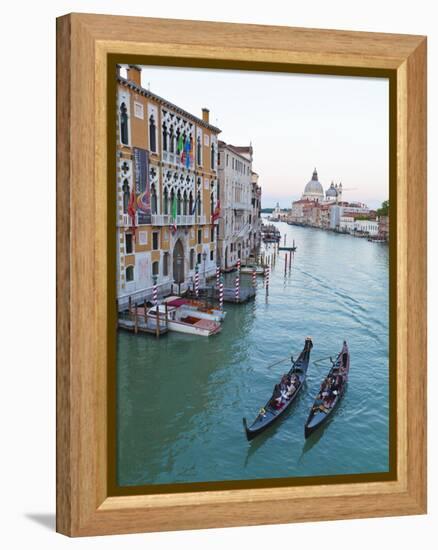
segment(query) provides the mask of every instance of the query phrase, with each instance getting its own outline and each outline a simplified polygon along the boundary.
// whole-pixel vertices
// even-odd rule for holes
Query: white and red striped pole
[[[236,302],[239,302],[240,298],[240,278],[238,274],[235,279],[235,296]]]
[[[199,274],[198,267],[196,267],[195,274],[195,294],[197,298],[199,295]]]
[[[252,282],[254,289],[257,285],[257,280],[256,282],[257,273],[255,267],[252,272]]]
[[[265,270],[265,282],[266,294],[270,293],[269,292],[269,285],[270,273],[270,269],[268,265]]]
[[[220,268],[218,265],[216,268],[216,285],[218,289],[220,285]]]
[[[237,267],[238,275],[240,275],[241,267],[241,262],[240,258],[238,258],[237,263]]]
[[[158,277],[154,276],[153,283],[153,294],[152,298],[154,306],[158,307],[158,293],[157,282],[157,278]]]
[[[222,278],[219,283],[219,304],[221,312],[223,310],[224,294],[224,284]]]

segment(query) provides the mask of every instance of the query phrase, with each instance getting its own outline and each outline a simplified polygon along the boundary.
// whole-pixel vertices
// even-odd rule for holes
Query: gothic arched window
[[[129,201],[130,197],[129,184],[127,179],[125,179],[122,186],[123,196],[123,212],[126,214],[128,211]]]
[[[177,215],[181,215],[181,194],[180,189],[177,194]]]
[[[155,121],[153,116],[152,114],[149,120],[149,126],[150,146],[150,150],[154,152],[156,152],[156,128]]]
[[[170,128],[169,143],[169,147],[170,153],[174,153],[175,148],[174,145],[174,138],[175,140],[174,134],[174,130],[172,125]]]
[[[189,215],[193,215],[193,196],[192,192],[190,192],[189,197]]]
[[[188,214],[187,210],[188,204],[187,192],[185,191],[184,190],[183,199],[183,214],[186,215]]]
[[[151,210],[152,214],[157,214],[157,196],[156,189],[154,184],[152,184],[151,189]]]
[[[129,145],[129,141],[128,120],[128,114],[126,105],[123,101],[120,106],[120,133],[121,143],[125,145]]]
[[[214,170],[215,168],[215,150],[214,143],[212,143],[211,146],[211,169]]]
[[[165,188],[163,196],[163,206],[164,214],[167,215],[169,214],[169,199],[168,190],[169,189]]]
[[[164,122],[163,124],[162,129],[162,144],[163,142],[162,148],[163,146],[163,151],[167,151],[168,149],[168,137],[167,126]]]
[[[201,194],[201,193],[202,192],[198,191],[197,196],[197,214],[200,216],[202,213]]]
[[[200,165],[202,164],[202,159],[201,140],[200,136],[197,136],[197,148],[196,152],[197,160],[197,164]]]

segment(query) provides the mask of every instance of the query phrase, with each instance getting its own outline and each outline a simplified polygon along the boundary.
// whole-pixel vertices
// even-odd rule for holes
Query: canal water
[[[272,271],[268,299],[263,288],[263,279],[258,277],[257,299],[244,305],[224,304],[227,314],[221,334],[208,338],[172,333],[157,340],[149,336],[118,332],[118,452],[117,461],[119,486],[137,485],[383,472],[388,471],[388,380],[389,272],[388,247],[351,236],[277,223],[282,235],[287,234],[287,245],[294,239],[297,246],[291,269],[284,273],[284,253],[280,252]],[[246,439],[242,423],[243,415],[251,421],[270,396],[274,385],[289,368],[290,360],[276,365],[272,363],[292,355],[298,356],[308,335],[312,337],[314,345],[306,385],[286,416],[250,443]],[[338,353],[345,338],[352,354],[348,390],[332,420],[305,442],[304,424],[320,383],[330,368],[328,357]]]

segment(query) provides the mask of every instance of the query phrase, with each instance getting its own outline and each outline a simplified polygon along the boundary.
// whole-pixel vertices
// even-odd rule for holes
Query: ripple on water
[[[388,254],[387,248],[346,236],[280,224],[280,230],[298,245],[291,271],[284,274],[284,258],[281,254],[272,270],[268,299],[259,277],[256,301],[244,305],[226,304],[227,317],[220,335],[207,339],[172,333],[159,340],[125,333],[118,333],[118,481],[123,485],[342,474],[387,471],[388,467]],[[289,355],[298,356],[306,335],[312,336],[314,345],[306,384],[296,402],[278,423],[250,443],[246,440],[242,425],[243,415],[251,421],[270,396],[273,386],[290,366]],[[326,357],[338,353],[343,339],[348,339],[351,353],[351,369],[348,389],[339,407],[326,427],[305,442],[302,430],[310,408],[322,380],[331,366]],[[242,285],[251,284],[251,278],[242,278]],[[281,359],[287,359],[278,365],[271,365]]]

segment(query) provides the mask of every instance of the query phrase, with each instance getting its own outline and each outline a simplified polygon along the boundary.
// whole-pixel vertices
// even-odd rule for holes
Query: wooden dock
[[[167,334],[169,330],[167,320],[167,313],[164,318],[160,318],[157,323],[157,316],[151,316],[147,314],[147,310],[143,307],[134,306],[127,311],[119,313],[117,326],[121,329],[136,333],[143,333],[150,334],[158,338],[162,335]]]
[[[235,291],[235,287],[230,287],[224,288],[224,302],[233,303],[245,303],[254,298],[255,298],[256,292],[255,288],[251,287],[244,287],[240,286],[239,299],[236,300]],[[201,287],[199,290],[199,298],[204,299],[210,302],[219,302],[219,290],[214,286],[208,286],[206,287]],[[196,298],[195,293],[191,291],[190,297]]]

